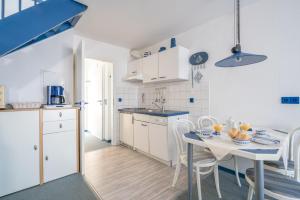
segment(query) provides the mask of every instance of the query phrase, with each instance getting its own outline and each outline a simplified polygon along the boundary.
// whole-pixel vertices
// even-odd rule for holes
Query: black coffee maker
[[[47,86],[47,105],[60,105],[65,104],[64,89],[62,86]]]

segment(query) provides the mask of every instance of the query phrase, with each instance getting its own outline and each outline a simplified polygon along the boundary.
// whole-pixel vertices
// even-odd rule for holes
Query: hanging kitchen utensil
[[[234,41],[235,39],[235,45],[232,49],[231,52],[234,54],[214,64],[218,67],[234,67],[248,65],[256,63],[261,62],[267,59],[267,56],[263,55],[259,55],[247,53],[245,53],[241,51],[240,37],[240,0],[235,0],[235,5],[234,3],[235,9],[234,11],[235,15],[234,19],[235,27],[235,36]]]

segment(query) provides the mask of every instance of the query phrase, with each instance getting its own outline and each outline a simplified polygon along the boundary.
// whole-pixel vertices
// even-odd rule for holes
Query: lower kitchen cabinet
[[[148,127],[148,123],[140,121],[136,121],[135,119],[134,124],[134,148],[135,148],[144,152],[149,153],[149,136]]]
[[[166,125],[150,124],[149,127],[149,153],[154,156],[160,159],[165,161],[169,161],[168,146],[168,129]]]
[[[133,123],[133,114],[127,113],[120,113],[120,141],[123,143],[132,147],[133,146],[134,138],[133,134],[134,130]]]
[[[76,173],[77,168],[76,166],[77,160],[76,155],[77,157],[76,150],[76,135],[74,131],[68,132],[63,132],[48,134],[44,135],[43,139],[44,145],[44,150],[43,154],[44,158],[44,182],[46,182],[57,179],[70,174]]]
[[[0,114],[0,197],[18,191],[40,184],[39,157],[39,110],[35,110],[33,111],[1,111]]]

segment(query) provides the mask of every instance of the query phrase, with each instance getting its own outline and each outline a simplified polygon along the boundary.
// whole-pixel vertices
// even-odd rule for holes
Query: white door
[[[64,132],[54,133],[43,135],[44,153],[43,151],[44,157],[44,181],[46,182],[54,180],[71,174],[76,173],[77,168],[76,155],[76,134],[73,130],[69,132]]]
[[[150,154],[151,154],[163,160],[168,161],[169,161],[168,150],[168,136],[167,138],[168,131],[167,126],[154,124],[150,124],[149,127],[149,144]]]
[[[101,63],[96,60],[90,59],[85,59],[85,67],[86,71],[85,78],[85,97],[86,101],[85,112],[85,119],[86,125],[85,130],[92,134],[101,140],[103,139],[103,67]]]
[[[148,83],[146,82],[151,82],[159,80],[158,79],[158,54],[153,54],[153,55],[146,57],[142,59],[143,73],[143,82]]]
[[[130,146],[133,146],[133,142],[134,134],[133,136],[134,131],[133,128],[133,116],[132,114],[124,113],[120,113],[120,138],[121,142],[122,142]]]
[[[20,190],[34,186],[39,184],[39,135],[39,111],[23,111],[19,112],[0,112],[0,197]]]
[[[75,82],[74,101],[76,105],[80,107],[80,159],[80,170],[83,175],[84,173],[85,167],[84,150],[85,138],[84,140],[85,120],[84,114],[85,110],[85,101],[84,97],[85,91],[84,83],[85,71],[85,64],[84,60],[85,56],[84,51],[84,41],[81,41],[79,45],[77,47],[75,51],[75,71],[74,69],[75,75]]]
[[[104,135],[103,133],[104,140],[108,141],[111,140],[111,134],[113,130],[113,104],[113,64],[108,62],[105,62],[104,65],[103,75],[104,83],[103,87],[104,93],[103,103],[104,117],[104,121],[103,119],[104,125]]]
[[[148,123],[134,120],[134,147],[144,152],[148,153],[149,151],[149,146]]]

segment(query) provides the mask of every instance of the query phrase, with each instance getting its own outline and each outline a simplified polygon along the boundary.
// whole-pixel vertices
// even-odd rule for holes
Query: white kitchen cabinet
[[[135,148],[144,152],[149,153],[149,133],[148,124],[147,122],[137,121],[135,119],[134,124],[134,148]]]
[[[188,80],[189,78],[189,53],[188,49],[185,48],[180,46],[177,46],[177,47],[169,49],[165,51],[160,52],[158,55],[159,60],[159,64],[158,81],[168,81],[175,80],[173,81],[180,80]]]
[[[143,73],[143,83],[153,82],[158,80],[159,63],[158,62],[158,53],[151,55],[142,59]]]
[[[149,125],[149,150],[150,154],[160,159],[165,161],[169,161],[168,146],[168,129],[166,125],[150,124]]]
[[[127,74],[129,76],[137,75],[142,73],[142,61],[141,59],[138,59],[136,60],[131,61],[128,63]]]
[[[77,157],[76,150],[76,135],[74,131],[69,132],[63,132],[55,133],[44,135],[43,141],[44,147],[43,158],[44,156],[44,182],[46,182],[60,178],[71,174],[76,173],[77,168],[76,167],[77,160],[76,155]]]
[[[40,184],[39,156],[39,109],[34,111],[1,111],[0,114],[0,196],[2,196],[21,190]]]
[[[120,113],[120,139],[122,143],[127,144],[125,145],[133,146],[134,138],[133,134],[134,130],[133,123],[133,114],[127,113]]]
[[[78,150],[77,141],[77,113],[76,109],[56,109],[54,110],[43,110],[43,160],[44,178],[44,182],[48,182],[77,172],[78,171],[77,166],[78,159],[77,154]]]

